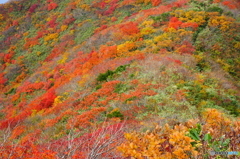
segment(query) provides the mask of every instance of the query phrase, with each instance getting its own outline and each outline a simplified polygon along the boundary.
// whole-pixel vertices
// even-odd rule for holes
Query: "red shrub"
[[[58,4],[57,4],[53,2],[52,2],[48,4],[48,11],[55,9],[58,7]]]
[[[110,6],[109,9],[104,12],[103,15],[108,15],[112,14],[115,10],[117,8],[118,4],[114,4]]]
[[[178,29],[182,24],[182,22],[177,19],[179,18],[175,17],[172,17],[170,20],[168,27],[171,28]]]
[[[171,6],[174,7],[182,7],[187,4],[185,3],[188,3],[188,0],[177,0],[177,1],[172,3]]]
[[[47,31],[38,31],[37,34],[38,35],[34,38],[37,39],[42,38],[46,33],[47,35]]]
[[[130,22],[123,24],[120,28],[123,33],[129,35],[131,35],[139,33],[139,30],[137,26],[138,26],[138,23],[133,22]]]
[[[237,9],[237,6],[233,3],[235,2],[230,1],[226,0],[228,1],[224,1],[221,3],[231,9]],[[238,1],[238,3],[239,3],[239,2]]]
[[[31,5],[31,6],[28,11],[31,13],[35,12],[35,11],[38,6],[38,4],[35,4]]]
[[[68,18],[63,21],[64,26],[65,25],[69,25],[70,24],[76,20],[73,16],[72,16]]]
[[[95,29],[94,33],[97,33],[107,28],[109,26],[105,25],[103,25],[99,28]]]
[[[184,41],[182,45],[178,45],[176,51],[177,52],[181,54],[193,54],[193,53],[195,50],[194,46],[189,42],[188,41]]]
[[[55,91],[50,91],[46,93],[42,96],[42,99],[40,103],[39,104],[39,108],[40,110],[43,109],[51,107],[54,102],[54,100],[57,96],[56,97]]]
[[[13,26],[15,26],[19,25],[19,22],[16,20],[15,19],[12,23]]]
[[[198,26],[199,25],[195,22],[185,22],[187,23],[182,23],[181,26],[183,28],[191,28],[196,29]]]
[[[151,0],[152,6],[157,6],[163,1],[160,0]]]
[[[38,90],[43,88],[45,83],[43,82],[34,83],[26,82],[25,85],[25,87],[24,87],[19,91],[24,92],[29,92],[27,93],[32,92],[34,92],[32,91]]]
[[[3,73],[0,73],[0,85],[4,85],[7,81],[7,79],[5,78]]]
[[[39,44],[39,43],[38,39],[27,38],[26,41],[27,41],[24,45],[24,49],[27,49],[34,46]]]
[[[27,110],[25,111],[24,111],[13,117],[11,117],[0,122],[0,129],[3,129],[8,127],[12,128],[25,119],[31,114],[31,111]]]
[[[47,23],[48,24],[50,28],[54,28],[56,25],[57,27],[56,18],[55,16],[54,18]]]
[[[63,47],[55,47],[55,49],[54,47],[48,57],[43,61],[47,62],[45,61],[50,61],[54,59],[55,57],[60,56],[58,55],[62,53],[62,51],[65,51],[61,48]]]
[[[9,54],[5,54],[4,58],[4,62],[7,63],[7,62],[10,63],[11,61],[12,56],[13,58],[13,53],[7,53]]]
[[[100,2],[97,4],[101,9],[104,9],[107,3],[104,1]]]

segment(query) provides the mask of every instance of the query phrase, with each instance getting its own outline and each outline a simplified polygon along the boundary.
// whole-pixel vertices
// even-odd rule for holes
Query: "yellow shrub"
[[[204,123],[203,129],[207,132],[208,132],[214,137],[218,138],[222,136],[225,133],[229,131],[230,131],[231,127],[231,122],[228,118],[224,117],[222,113],[215,109],[207,109],[203,114],[203,118],[205,121],[205,125]]]
[[[153,33],[154,31],[153,27],[148,26],[146,27],[142,29],[141,29],[140,33],[142,34],[140,35],[147,35]]]
[[[29,32],[25,32],[24,34],[23,32],[23,36],[28,36],[29,34]]]
[[[63,55],[61,60],[58,61],[58,64],[62,64],[65,63],[68,58],[69,54],[70,53],[64,53],[64,55]]]
[[[195,22],[199,25],[201,25],[205,23],[207,21],[205,20],[208,15],[206,12],[202,11],[195,11],[191,10],[189,11],[177,10],[173,13],[172,14],[172,15],[178,18],[179,18],[180,21],[185,22]]]
[[[234,21],[234,19],[226,16],[213,16],[215,17],[211,17],[209,20],[208,26],[209,25],[211,27],[219,27],[221,31],[227,31],[229,28],[230,30],[230,28]]]
[[[239,49],[240,49],[240,42],[236,42],[236,45],[235,43],[234,48]]]
[[[188,128],[182,125],[180,125],[176,126],[172,129],[168,127],[170,126],[166,125],[162,128],[157,126],[152,132],[147,131],[146,133],[139,133],[135,132],[131,133],[126,133],[124,136],[127,141],[119,146],[118,149],[123,155],[125,157],[132,157],[140,159],[148,158],[151,159],[158,158],[162,159],[167,158],[176,158],[183,159],[188,158],[191,156],[197,156],[197,151],[195,151],[193,146],[191,145],[192,139],[186,135]],[[171,149],[171,154],[169,150],[169,149]]]
[[[47,42],[51,40],[57,39],[59,35],[58,33],[51,33],[53,34],[48,34],[48,35],[44,37],[44,41]]]
[[[4,19],[4,17],[1,13],[0,16],[0,21]]]
[[[70,93],[66,92],[61,96],[57,96],[54,100],[54,104],[52,105],[56,105],[60,103],[61,103],[68,98],[69,94]]]
[[[91,7],[87,4],[80,4],[78,7],[86,11],[91,11]]]
[[[61,31],[65,31],[68,27],[67,25],[62,25],[61,27]]]
[[[137,46],[136,45],[135,43],[130,41],[126,41],[126,42],[117,46],[117,56],[121,56],[119,57],[124,56],[129,56],[129,53],[134,50],[135,50]]]

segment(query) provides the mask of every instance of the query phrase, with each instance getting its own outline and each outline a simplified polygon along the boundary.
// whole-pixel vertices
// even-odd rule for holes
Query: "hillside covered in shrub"
[[[240,152],[240,44],[240,2],[236,0],[17,0],[0,5],[0,158],[7,159],[99,159],[108,158],[112,159],[123,158],[149,159],[226,158],[235,158],[236,155],[210,155],[210,151],[220,152],[235,151]]]

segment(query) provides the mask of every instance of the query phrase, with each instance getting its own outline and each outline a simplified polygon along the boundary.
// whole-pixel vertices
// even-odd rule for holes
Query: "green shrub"
[[[202,72],[207,70],[211,68],[210,67],[209,63],[205,62],[207,61],[203,59],[199,61],[196,65],[196,67],[197,71]]]
[[[135,96],[132,97],[125,100],[125,104],[127,101],[132,101],[138,98]]]
[[[120,118],[122,121],[124,118],[124,117],[122,113],[118,110],[112,112],[108,114],[107,113],[107,118]]]
[[[235,116],[239,116],[240,112],[239,109],[240,111],[239,97],[234,95],[229,95],[226,91],[225,93],[223,92],[220,93],[217,88],[215,88],[214,84],[209,83],[209,81],[205,82],[201,84],[197,84],[196,82],[192,81],[186,83],[178,85],[178,88],[184,88],[188,92],[186,97],[190,103],[200,109],[205,108],[210,106],[207,103],[212,103],[212,105],[221,107],[228,111],[229,111],[229,113]],[[206,103],[206,104],[202,104],[202,103]]]
[[[116,70],[112,71],[110,70],[106,70],[108,71],[104,73],[100,73],[97,78],[97,81],[102,82],[103,81],[107,81],[108,78],[110,78],[115,74],[121,73],[121,72],[125,71],[127,66],[130,66],[128,65],[123,65],[119,66]]]
[[[95,90],[99,90],[98,89],[102,88],[102,85],[97,85],[95,88]]]
[[[157,16],[151,16],[151,17],[154,21],[165,22],[169,20],[170,16],[170,12],[165,12],[167,13],[163,13]]]
[[[103,82],[101,81],[107,81],[108,77],[112,76],[114,73],[113,71],[109,70],[108,71],[104,73],[100,73],[98,77],[97,76],[97,81]]]
[[[6,93],[4,94],[6,95],[11,94],[15,94],[16,92],[16,88],[12,88]]]
[[[223,13],[223,9],[219,7],[215,6],[207,8],[207,10],[205,11],[210,12],[219,12],[221,15]]]
[[[117,93],[123,93],[127,91],[128,89],[126,85],[122,83],[118,83],[115,87],[115,88],[114,92]]]
[[[195,141],[190,143],[195,147],[197,147],[197,144],[200,143],[205,143],[207,147],[208,146],[213,150],[218,152],[223,151],[227,151],[229,149],[230,139],[223,136],[221,138],[217,139],[213,139],[213,138],[210,133],[203,134],[202,132],[202,128],[201,124],[197,124],[197,127],[195,128],[190,129],[188,134],[186,135],[188,136]]]
[[[130,66],[128,65],[122,65],[118,67],[114,72],[116,73],[125,71],[127,66]]]

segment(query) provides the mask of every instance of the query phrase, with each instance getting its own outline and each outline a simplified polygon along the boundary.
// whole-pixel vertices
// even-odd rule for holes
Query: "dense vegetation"
[[[139,159],[144,158],[214,158],[233,158],[237,155],[224,156],[220,155],[210,156],[209,151],[240,151],[240,95],[239,91],[240,85],[240,5],[239,0],[86,0],[19,0],[0,5],[0,158],[20,159],[97,158],[120,158],[131,157]]]

